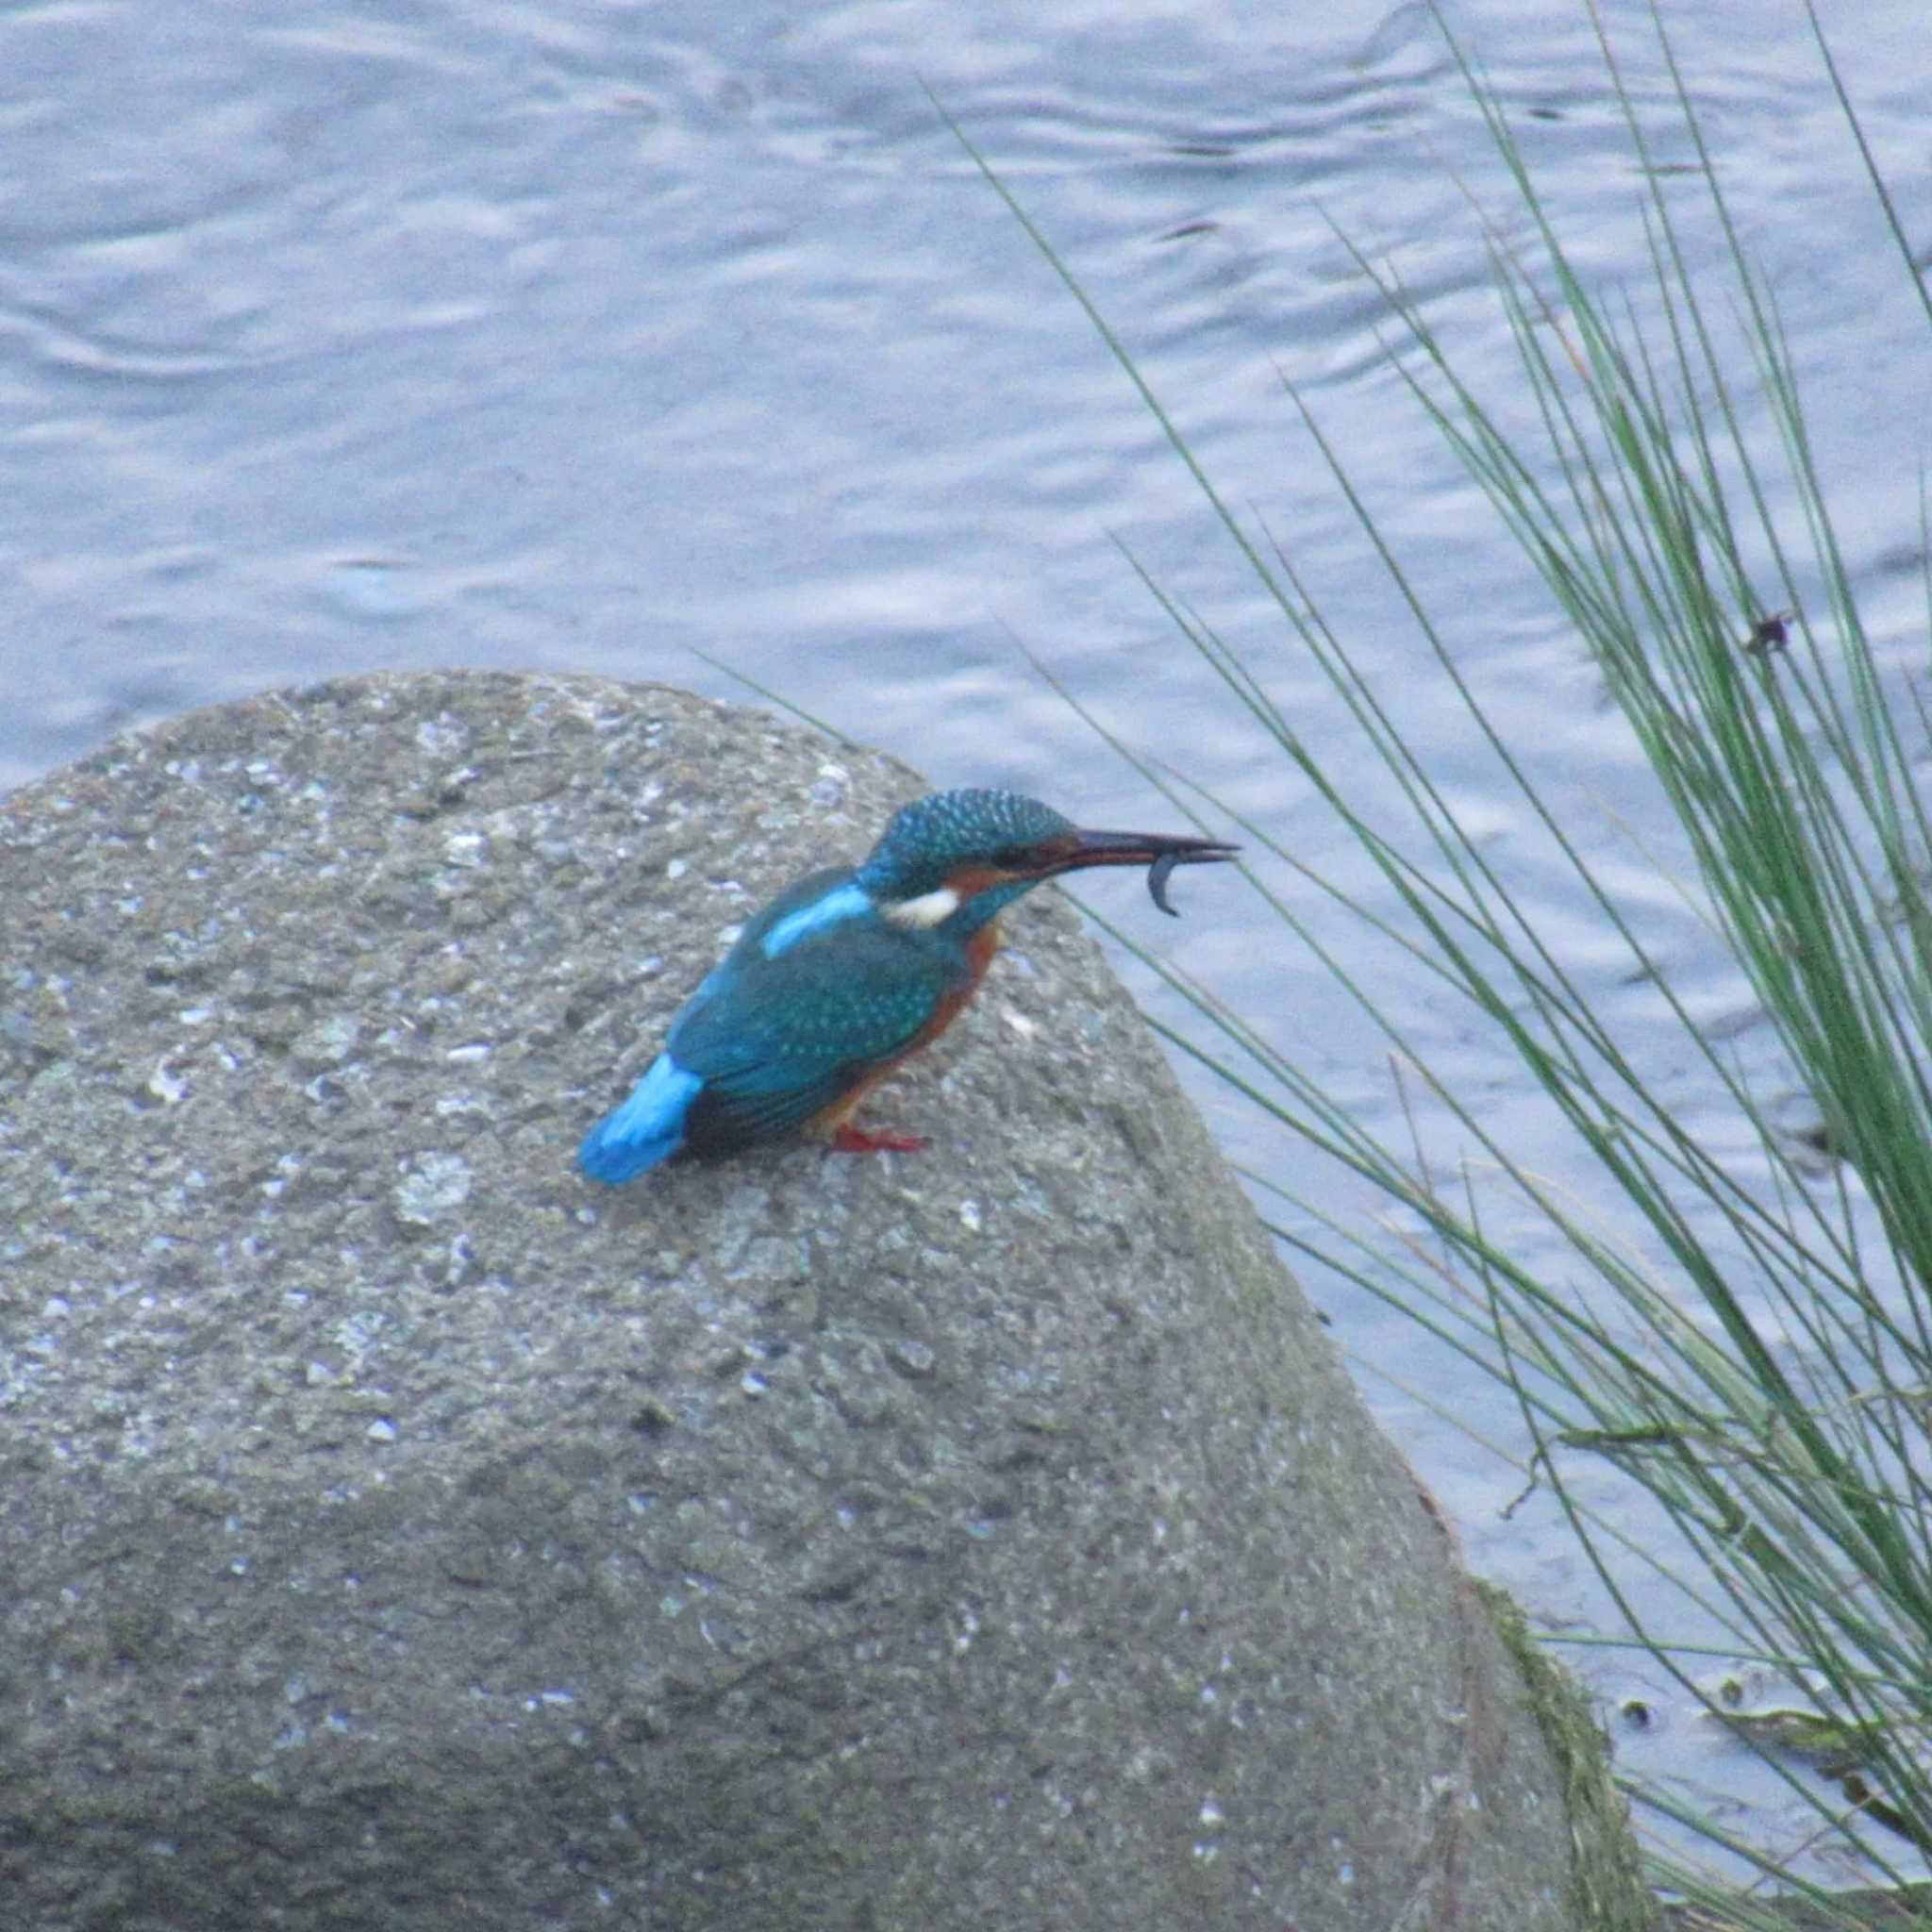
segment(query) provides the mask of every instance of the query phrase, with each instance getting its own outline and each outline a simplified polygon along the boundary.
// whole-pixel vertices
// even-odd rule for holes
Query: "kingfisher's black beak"
[[[1075,870],[1102,866],[1149,866],[1148,891],[1158,908],[1171,916],[1178,916],[1166,896],[1166,882],[1176,866],[1230,860],[1240,850],[1239,846],[1194,836],[1119,832],[1079,829],[1036,848],[1041,863],[1037,876],[1045,877]]]

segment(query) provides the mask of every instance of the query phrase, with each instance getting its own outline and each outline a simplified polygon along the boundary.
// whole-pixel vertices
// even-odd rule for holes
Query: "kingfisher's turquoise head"
[[[966,789],[934,793],[896,812],[852,882],[871,897],[883,916],[897,924],[968,936],[1041,881],[1073,870],[1100,865],[1169,865],[1225,858],[1235,848],[1194,837],[1085,830],[1041,802],[1006,790]]]

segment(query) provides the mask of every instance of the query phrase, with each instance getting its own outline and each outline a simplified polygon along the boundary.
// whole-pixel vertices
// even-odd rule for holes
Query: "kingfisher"
[[[862,864],[815,872],[794,882],[759,911],[673,1019],[661,1051],[626,1099],[587,1133],[576,1158],[586,1177],[617,1186],[677,1156],[717,1157],[807,1127],[828,1134],[837,1151],[919,1150],[923,1138],[855,1125],[854,1109],[901,1061],[937,1038],[973,997],[999,944],[998,915],[1041,881],[1085,867],[1147,865],[1154,902],[1169,914],[1165,884],[1175,866],[1228,860],[1240,848],[1205,838],[1082,829],[1044,804],[1005,790],[963,789],[933,793],[898,810]]]

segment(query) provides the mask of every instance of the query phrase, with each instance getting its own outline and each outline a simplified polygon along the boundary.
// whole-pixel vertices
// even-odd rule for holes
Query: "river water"
[[[1391,320],[1341,239],[1396,268],[1467,377],[1504,397],[1516,380],[1474,201],[1518,238],[1524,227],[1462,80],[1423,7],[1266,7],[1250,0],[903,0],[782,7],[757,0],[14,1],[0,16],[0,790],[86,752],[113,732],[276,684],[397,666],[575,669],[743,695],[700,651],[946,783],[1014,784],[1092,824],[1163,824],[1174,816],[1028,667],[1033,651],[1116,731],[1222,792],[1324,872],[1361,882],[1361,861],[1150,602],[1120,545],[1229,639],[1364,805],[1387,791],[1322,680],[1241,570],[1119,370],[936,114],[928,87],[985,150],[1124,336],[1232,505],[1278,540],[1454,804],[1684,1112],[1721,1136],[1725,1118],[1572,880],[1536,841],[1323,465],[1281,383],[1291,379],[1341,449],[1457,662],[1701,1016],[1743,1012],[1749,992],[1676,891],[1690,872],[1659,795],[1583,649],[1416,408],[1386,349]],[[1665,10],[1739,226],[1780,303],[1866,622],[1889,668],[1924,669],[1918,483],[1928,445],[1924,328],[1793,0],[1723,0]],[[1477,1435],[1523,1453],[1515,1408],[1348,1283],[1304,1267],[1379,1413],[1460,1526],[1472,1557],[1551,1624],[1609,1627],[1606,1602],[1547,1496],[1503,1519],[1521,1476],[1399,1386],[1435,1391]],[[1641,188],[1586,10],[1565,0],[1471,0],[1450,18],[1503,98],[1578,266],[1607,289],[1646,280]],[[1180,877],[1176,926],[1132,893],[1092,895],[1393,1136],[1404,1130],[1385,1041],[1231,879]],[[1932,21],[1922,0],[1845,0],[1824,22],[1909,233],[1932,233]],[[1770,1845],[1795,1839],[1803,1814],[1638,1660],[1590,1649],[1574,1657],[1609,1709],[1639,1695],[1657,1717],[1619,1750]],[[1435,1062],[1533,1158],[1547,1128],[1507,1056],[1426,982],[1407,993],[1361,935],[1285,868],[1269,880],[1408,1016]],[[1228,1151],[1371,1231],[1381,1204],[1201,1074],[1189,1081]],[[1688,158],[1643,6],[1607,0],[1607,31],[1667,168]],[[1593,1185],[1552,1141],[1557,1181]],[[1674,1615],[1650,1579],[1631,1575],[1641,1604]]]

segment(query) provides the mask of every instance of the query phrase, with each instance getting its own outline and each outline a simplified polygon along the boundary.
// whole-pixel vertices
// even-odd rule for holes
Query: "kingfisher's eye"
[[[1007,871],[1020,871],[1029,869],[1031,857],[1028,847],[1014,845],[998,849],[991,856],[991,863],[997,868]]]

